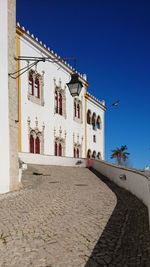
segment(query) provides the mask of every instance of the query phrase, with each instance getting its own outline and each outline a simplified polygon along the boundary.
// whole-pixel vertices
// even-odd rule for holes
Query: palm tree
[[[127,146],[125,145],[120,146],[122,147],[112,150],[112,154],[111,157],[112,159],[115,158],[119,166],[120,165],[124,165],[125,161],[128,159],[128,155],[131,154],[125,151],[126,149],[127,151]]]

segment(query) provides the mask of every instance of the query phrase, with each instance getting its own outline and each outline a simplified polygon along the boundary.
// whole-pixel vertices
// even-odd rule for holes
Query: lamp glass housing
[[[73,73],[71,76],[71,79],[69,83],[67,83],[67,85],[69,89],[70,93],[73,97],[75,96],[79,96],[82,89],[83,85],[81,81],[79,81],[79,75],[77,73]]]

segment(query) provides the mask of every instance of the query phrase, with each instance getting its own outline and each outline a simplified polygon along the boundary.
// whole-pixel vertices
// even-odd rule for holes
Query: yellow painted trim
[[[21,133],[21,83],[20,78],[19,76],[16,80],[16,83],[18,95],[18,151],[21,152],[22,150]],[[20,37],[21,33],[20,32],[16,34],[16,57],[20,56]],[[16,70],[17,72],[20,68],[20,63],[19,59],[16,63]]]
[[[88,97],[86,91],[86,87],[85,89],[85,95],[84,93],[85,101],[85,159],[87,156],[87,101]]]

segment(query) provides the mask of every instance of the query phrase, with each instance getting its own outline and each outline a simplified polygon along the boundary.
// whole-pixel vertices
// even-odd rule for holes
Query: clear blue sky
[[[108,108],[106,112],[105,121],[105,140],[106,160],[110,161],[111,149],[115,148],[122,145],[127,145],[130,156],[130,163],[133,167],[142,168],[147,164],[150,165],[150,66],[150,0],[139,0],[95,0],[91,1],[79,0],[74,1],[64,0],[17,0],[17,21],[51,48],[63,57],[77,57],[77,70],[82,73],[86,73],[90,84],[89,91],[94,95],[101,100],[104,99]],[[121,104],[115,108],[111,107],[111,103],[119,99]]]

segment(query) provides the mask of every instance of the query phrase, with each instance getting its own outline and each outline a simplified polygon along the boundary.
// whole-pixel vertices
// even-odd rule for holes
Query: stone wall
[[[145,172],[141,172],[135,169],[131,169],[121,166],[120,166],[103,161],[92,160],[92,168],[94,169],[121,187],[124,188],[133,194],[138,198],[147,206],[149,215],[149,225],[150,223],[150,177],[147,176]]]
[[[18,98],[16,86],[16,80],[9,77],[8,81],[9,99],[9,131],[10,153],[10,190],[15,190],[18,186],[18,171],[19,173],[18,166],[18,126],[17,122],[18,118]],[[16,71],[16,62],[14,58],[16,54],[16,0],[8,0],[8,73],[11,73]]]

